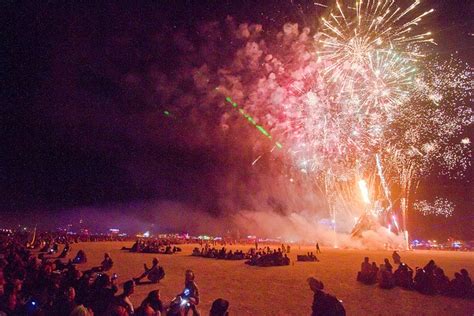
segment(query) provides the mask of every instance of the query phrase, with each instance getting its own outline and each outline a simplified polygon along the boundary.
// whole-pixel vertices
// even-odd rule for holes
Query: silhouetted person
[[[87,261],[87,257],[84,251],[83,250],[79,250],[75,257],[72,261],[73,263],[78,264],[86,263]]]
[[[379,269],[376,263],[377,262],[373,262],[372,264],[371,271],[369,277],[369,284],[375,284],[377,281]]]
[[[371,271],[372,266],[371,265],[369,262],[369,258],[367,257],[365,257],[363,262],[361,264],[361,269],[358,273],[357,277],[357,281],[364,283],[369,283],[369,279]]]
[[[462,269],[459,274],[457,271],[455,274],[455,278],[450,282],[449,289],[449,294],[450,296],[461,297],[465,297],[471,294],[472,288],[472,281],[470,278],[466,269]]]
[[[59,258],[64,258],[68,255],[67,254],[70,250],[70,246],[68,242],[67,241],[60,255],[59,254]]]
[[[190,310],[193,316],[199,316],[200,314],[197,308],[198,303],[199,305],[200,299],[199,290],[195,281],[195,276],[193,270],[187,270],[185,273],[185,288],[180,296],[188,300],[188,304],[186,306],[186,316]]]
[[[379,287],[385,289],[390,289],[394,287],[394,282],[393,275],[390,269],[389,271],[384,264],[380,264],[380,269],[378,273],[379,275],[378,277]]]
[[[436,268],[434,272],[434,280],[433,285],[436,292],[440,294],[448,294],[449,288],[449,283],[450,283],[449,279],[441,268]]]
[[[218,299],[216,299],[212,304],[209,316],[227,316],[229,315],[228,310],[229,306],[229,302],[227,300],[220,298]]]
[[[341,303],[336,297],[326,293],[323,291],[324,287],[323,283],[312,277],[309,277],[307,281],[311,290],[312,290],[314,294],[312,308],[312,316],[341,316],[346,315],[344,307]]]
[[[316,243],[316,253],[321,253],[320,246],[319,248],[319,243]]]
[[[425,273],[430,274],[428,275],[432,275],[434,272],[434,271],[437,267],[434,261],[435,260],[430,260],[426,266],[424,268]]]
[[[135,289],[135,285],[134,281],[130,280],[124,283],[123,288],[123,293],[119,295],[114,298],[109,306],[108,310],[111,311],[117,309],[117,306],[123,307],[127,312],[129,316],[134,314],[134,308],[133,304],[130,299],[131,295],[133,294]]]
[[[160,297],[160,293],[158,289],[153,291],[149,292],[148,296],[144,299],[140,306],[137,310],[135,315],[141,316],[154,315],[162,315],[164,312],[164,307]]]
[[[413,285],[412,276],[413,272],[412,269],[405,264],[401,263],[398,268],[394,273],[393,276],[395,285],[406,289],[412,289]]]
[[[111,269],[113,265],[113,261],[108,253],[105,253],[104,255],[104,259],[101,263],[101,270],[103,271],[107,271]]]
[[[387,257],[386,259],[385,257],[384,262],[385,269],[391,273],[393,272],[393,267],[390,263]]]
[[[138,284],[139,284],[144,277],[146,277],[151,281],[149,282],[156,283],[160,281],[160,280],[164,278],[165,274],[163,267],[159,266],[158,264],[159,262],[157,258],[152,259],[152,267],[148,268],[146,264],[144,264],[144,268],[145,270],[143,274],[138,277],[133,279],[137,285]]]
[[[394,251],[392,255],[392,258],[394,262],[394,264],[400,264],[401,262],[401,258],[397,251]]]

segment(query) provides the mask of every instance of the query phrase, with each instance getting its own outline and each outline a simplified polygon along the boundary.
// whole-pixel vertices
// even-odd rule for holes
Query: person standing
[[[319,248],[319,243],[316,243],[316,253],[321,253],[320,246]]]

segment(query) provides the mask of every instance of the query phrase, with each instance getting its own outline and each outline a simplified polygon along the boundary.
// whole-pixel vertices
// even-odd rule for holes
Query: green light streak
[[[272,137],[265,128],[259,125],[257,125],[256,121],[248,114],[246,113],[244,109],[240,108],[238,110],[240,114],[252,124],[258,130],[265,136],[270,139],[272,139]],[[232,98],[228,96],[225,99],[226,102],[230,103],[233,107],[237,109],[239,105],[235,102],[233,102]],[[275,146],[280,149],[284,147],[283,146],[279,141],[275,142]]]
[[[266,130],[261,126],[260,125],[256,125],[256,128],[264,135],[268,137],[270,137],[270,136]]]

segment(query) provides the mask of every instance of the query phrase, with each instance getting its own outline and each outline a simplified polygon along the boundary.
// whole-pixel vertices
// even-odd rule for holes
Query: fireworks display
[[[472,100],[472,67],[452,56],[436,55],[428,17],[433,11],[426,2],[414,1],[409,3],[394,0],[340,1],[328,7],[315,30],[288,23],[275,36],[262,31],[262,25],[246,24],[235,26],[230,19],[222,30],[214,25],[202,33],[205,40],[215,33],[232,45],[214,45],[226,51],[211,58],[207,56],[208,50],[202,48],[202,65],[192,70],[196,97],[188,100],[179,96],[172,113],[179,113],[183,102],[189,107],[215,118],[216,113],[220,114],[219,131],[233,137],[227,138],[252,146],[248,163],[253,172],[271,172],[285,182],[282,186],[299,189],[324,200],[315,212],[327,217],[331,229],[350,232],[354,225],[354,219],[370,213],[388,230],[407,237],[407,220],[421,180],[434,172],[455,177],[463,176],[471,161],[471,139],[464,133],[473,120],[472,110],[468,105]],[[289,194],[270,206],[297,212],[315,208],[313,199],[305,205]],[[208,120],[196,120],[203,130]],[[247,128],[245,138],[238,128]],[[361,232],[364,221],[357,221]],[[178,81],[174,86],[187,85]]]
[[[311,50],[307,50],[305,59],[314,58],[314,62],[306,65],[302,76],[286,79],[287,89],[273,86],[279,107],[268,107],[264,117],[272,122],[272,131],[281,138],[294,162],[295,170],[309,176],[326,196],[332,221],[335,225],[336,217],[352,218],[368,207],[376,210],[379,217],[386,217],[385,224],[395,228],[406,236],[406,216],[420,179],[436,169],[442,174],[458,177],[469,167],[471,159],[470,140],[461,135],[473,121],[472,109],[466,104],[472,100],[472,68],[452,56],[448,60],[425,53],[427,44],[434,44],[431,33],[424,28],[423,19],[434,10],[423,7],[418,0],[404,8],[395,1],[375,1],[367,0],[344,5],[337,1],[322,20]],[[423,214],[439,213],[452,215],[455,206],[444,200],[438,200],[429,208],[423,205]],[[362,192],[365,207],[358,204]],[[400,224],[396,220],[397,213],[402,220]],[[399,196],[393,196],[392,190],[399,192]],[[248,111],[259,111],[250,106]],[[271,74],[277,81],[279,75]],[[291,69],[291,64],[282,64]]]

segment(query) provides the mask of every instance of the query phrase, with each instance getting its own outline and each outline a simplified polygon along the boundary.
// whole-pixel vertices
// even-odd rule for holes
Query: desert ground
[[[230,301],[230,315],[307,315],[311,313],[312,294],[306,282],[307,277],[314,276],[323,281],[326,291],[335,295],[342,300],[348,315],[474,315],[474,300],[458,299],[439,296],[426,296],[416,292],[396,288],[389,290],[380,289],[377,285],[369,286],[356,282],[356,274],[365,255],[380,264],[385,257],[391,259],[391,251],[377,251],[322,248],[322,254],[318,255],[320,262],[296,262],[296,255],[316,250],[314,248],[293,246],[290,255],[292,262],[290,266],[278,267],[257,267],[245,265],[243,261],[228,261],[194,257],[190,255],[194,245],[183,245],[181,253],[170,255],[140,254],[121,250],[122,246],[130,247],[133,242],[99,242],[74,244],[69,257],[73,256],[80,248],[86,251],[88,263],[80,265],[81,271],[100,264],[104,252],[109,252],[115,263],[111,273],[116,272],[119,277],[119,286],[125,281],[142,274],[144,262],[150,265],[153,257],[158,257],[166,272],[166,277],[158,284],[138,285],[132,299],[135,306],[139,305],[149,291],[159,288],[163,302],[169,303],[172,298],[183,290],[185,269],[194,269],[201,296],[201,303],[199,307],[203,315],[207,315],[213,300],[220,297]],[[424,265],[432,258],[440,266],[451,279],[454,273],[462,268],[466,268],[474,276],[474,253],[441,251],[407,251],[400,253],[403,261],[413,268]],[[236,245],[227,248],[248,250],[250,245]]]

